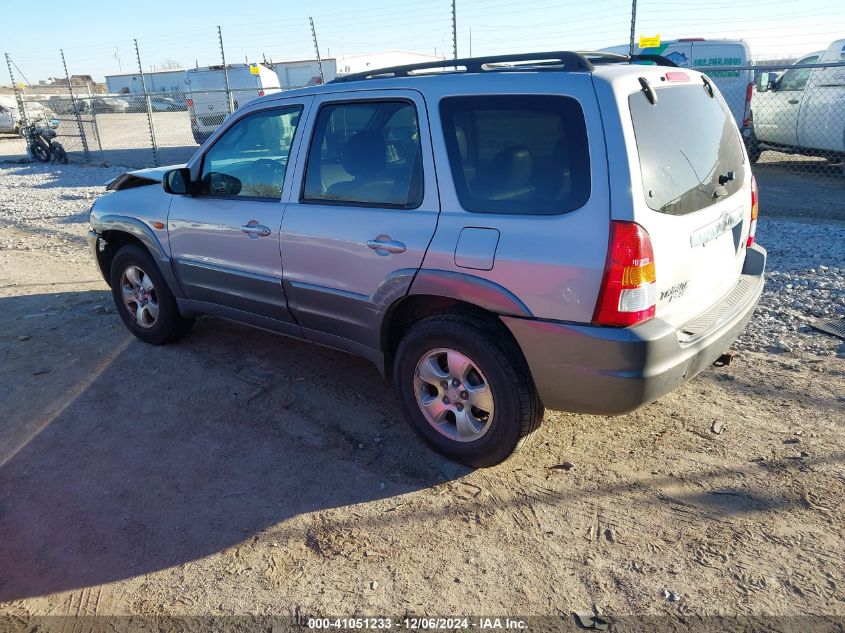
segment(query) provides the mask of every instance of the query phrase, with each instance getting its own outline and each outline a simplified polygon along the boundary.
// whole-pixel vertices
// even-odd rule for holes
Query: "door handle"
[[[271,229],[263,225],[256,223],[249,223],[240,227],[241,231],[248,234],[251,238],[264,237],[271,235]]]
[[[380,235],[375,239],[366,241],[366,244],[369,248],[376,251],[380,255],[386,255],[390,253],[403,253],[406,249],[406,244],[397,241],[391,240],[389,236]]]
[[[799,102],[799,100],[797,99],[791,99],[787,101],[789,102],[787,103],[792,104],[798,104]]]

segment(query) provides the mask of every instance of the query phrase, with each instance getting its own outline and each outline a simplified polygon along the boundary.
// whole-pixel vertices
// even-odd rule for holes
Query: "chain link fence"
[[[212,90],[188,93],[147,92],[130,94],[109,94],[77,96],[63,95],[25,95],[22,99],[26,119],[44,125],[51,121],[56,127],[57,139],[64,147],[72,162],[99,162],[136,167],[144,167],[187,162],[196,150],[232,112],[265,92],[254,88],[246,89],[232,88],[228,90]]]
[[[57,136],[74,162],[98,162],[139,167],[187,162],[201,143],[233,112],[265,91],[235,88],[178,93],[171,92],[83,95],[26,93],[21,96],[27,120],[52,119],[58,121]],[[783,170],[831,177],[845,174],[845,62],[826,64],[781,65],[721,67],[716,71],[706,69],[720,88],[735,114],[751,158],[759,170]]]
[[[752,67],[755,81],[749,93],[748,120],[743,130],[749,155],[759,170],[782,170],[826,176],[845,176],[845,62],[831,63],[812,63],[816,60],[802,60],[799,64],[783,66],[768,65]]]

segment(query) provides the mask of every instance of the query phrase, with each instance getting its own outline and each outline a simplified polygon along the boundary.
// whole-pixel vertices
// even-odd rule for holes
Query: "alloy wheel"
[[[494,399],[491,386],[475,362],[462,353],[450,348],[439,348],[427,352],[417,364],[414,377],[414,388],[416,399],[422,413],[431,426],[444,436],[459,442],[471,442],[479,439],[490,430],[494,415]]]
[[[141,328],[152,328],[158,318],[159,310],[157,292],[150,277],[137,265],[131,265],[124,270],[121,279],[120,288],[123,302],[130,315]]]

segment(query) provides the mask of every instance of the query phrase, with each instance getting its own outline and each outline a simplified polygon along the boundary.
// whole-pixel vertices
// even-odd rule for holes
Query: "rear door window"
[[[322,107],[318,116],[309,151],[304,187],[301,202],[312,203],[413,209],[421,205],[423,194],[422,158],[416,109],[412,103],[405,101],[371,101],[328,104]]]
[[[481,95],[468,97],[449,97],[441,100],[440,109],[449,160],[458,198],[463,208],[471,212],[516,214],[561,214],[584,206],[590,195],[590,163],[584,114],[577,100],[570,97],[534,95]]]
[[[730,113],[718,96],[710,98],[705,86],[701,84],[669,87],[657,89],[657,103],[651,104],[642,90],[628,97],[640,161],[642,179],[647,204],[653,210],[672,215],[682,215],[703,209],[740,190],[744,181],[744,156],[738,131]]]

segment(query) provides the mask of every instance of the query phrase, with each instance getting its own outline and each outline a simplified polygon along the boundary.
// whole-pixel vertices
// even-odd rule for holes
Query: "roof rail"
[[[581,54],[570,51],[557,51],[555,52],[525,53],[456,59],[449,59],[398,66],[367,71],[338,77],[328,83],[338,83],[369,79],[395,77],[406,77],[414,71],[440,69],[445,70],[463,68],[465,72],[479,72],[495,70],[509,70],[501,64],[520,62],[542,62],[543,66],[555,66],[546,70],[580,71],[591,72],[593,67],[589,60]],[[562,64],[563,68],[558,67]]]
[[[601,51],[576,52],[572,51],[555,51],[551,52],[525,53],[456,59],[448,59],[376,69],[337,77],[328,83],[340,83],[371,79],[398,77],[407,77],[416,71],[441,69],[445,71],[478,73],[483,72],[528,69],[546,71],[577,71],[592,72],[595,64],[647,61],[663,66],[678,67],[675,63],[665,57],[647,54],[630,56]]]
[[[624,54],[620,54],[603,51],[589,51],[580,53],[590,60],[593,64],[616,63],[626,62],[633,63],[644,61],[654,63],[655,65],[671,67],[679,67],[676,63],[669,59],[660,55],[652,54],[635,54],[631,56]]]

